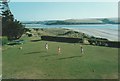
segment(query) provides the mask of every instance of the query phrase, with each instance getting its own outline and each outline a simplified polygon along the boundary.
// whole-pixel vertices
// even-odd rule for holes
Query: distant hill
[[[98,19],[67,19],[69,20],[65,20],[65,22],[74,23],[102,23],[102,21]]]
[[[56,20],[42,21],[33,21],[23,22],[23,24],[38,24],[51,25],[72,25],[85,24],[119,24],[120,22],[119,23],[117,18],[91,18],[89,19],[74,19],[60,20]]]
[[[43,21],[20,21],[24,24],[43,24]]]
[[[118,24],[118,19],[117,18],[113,19],[103,18],[100,18],[96,19],[71,19],[60,21],[59,20],[54,22],[47,22],[46,25],[71,25],[84,24]]]
[[[118,21],[118,18],[111,18],[108,20],[115,22],[116,23],[120,23],[120,20],[119,22],[120,19]]]

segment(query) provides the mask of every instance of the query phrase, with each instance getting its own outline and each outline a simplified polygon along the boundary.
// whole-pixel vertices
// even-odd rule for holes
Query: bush
[[[32,37],[33,35],[32,34],[28,34],[28,37]]]

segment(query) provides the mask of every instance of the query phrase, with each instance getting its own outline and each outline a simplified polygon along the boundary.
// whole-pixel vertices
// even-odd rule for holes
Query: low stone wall
[[[120,48],[120,42],[116,41],[111,41],[99,40],[88,40],[90,44],[90,45],[103,46],[109,47]]]
[[[80,38],[76,38],[64,37],[50,36],[41,36],[41,40],[50,41],[61,42],[74,43],[83,43],[83,40]],[[120,42],[115,41],[101,40],[93,40],[89,39],[88,41],[90,45],[101,46],[112,47],[116,48],[120,48]]]
[[[72,38],[66,37],[62,37],[50,36],[41,36],[42,41],[43,40],[50,41],[62,42],[73,43],[82,43],[83,42],[82,39],[78,38]]]

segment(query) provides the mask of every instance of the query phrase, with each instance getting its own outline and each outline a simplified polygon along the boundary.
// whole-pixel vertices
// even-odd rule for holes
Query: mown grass
[[[77,44],[69,43],[52,42],[46,41],[42,41],[32,42],[29,40],[34,40],[34,38],[28,38],[22,45],[8,46],[3,46],[3,52],[2,56],[3,62],[3,78],[7,78],[26,79],[111,79],[118,78],[118,49],[116,48],[103,47],[86,45],[82,45],[84,49],[84,55],[81,54],[80,49],[80,44],[76,43]],[[49,50],[47,52],[45,49],[45,43],[47,42],[49,46]],[[57,51],[57,47],[60,46],[61,48],[61,54],[58,55]],[[20,47],[24,48],[21,50],[18,48]]]

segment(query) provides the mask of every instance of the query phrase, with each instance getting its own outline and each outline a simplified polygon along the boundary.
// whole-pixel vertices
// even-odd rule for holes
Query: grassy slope
[[[32,32],[35,36],[40,36],[38,37],[45,35],[52,36],[56,36],[69,37],[74,37],[81,38],[83,34],[84,33],[74,31],[69,29],[59,28],[41,28],[44,30],[38,29],[40,30],[36,31],[32,29],[31,30],[31,34]],[[39,34],[40,35],[38,35],[38,34]]]
[[[117,61],[118,63],[118,58],[117,53],[118,55],[118,49],[114,48],[103,47],[84,45],[83,47],[85,51],[85,55],[81,56],[79,44],[62,43],[54,42],[48,42],[49,46],[49,50],[47,53],[46,50],[44,48],[46,41],[32,42],[28,41],[32,39],[32,40],[35,38],[28,38],[23,45],[19,45],[13,46],[15,47],[5,46],[3,48],[3,78],[27,78],[49,79],[53,78],[58,79],[83,79],[88,78],[92,79],[97,78],[117,78],[118,66]],[[62,51],[62,53],[61,55],[57,55],[57,47],[60,46]],[[19,48],[21,46],[24,48],[21,51]]]

